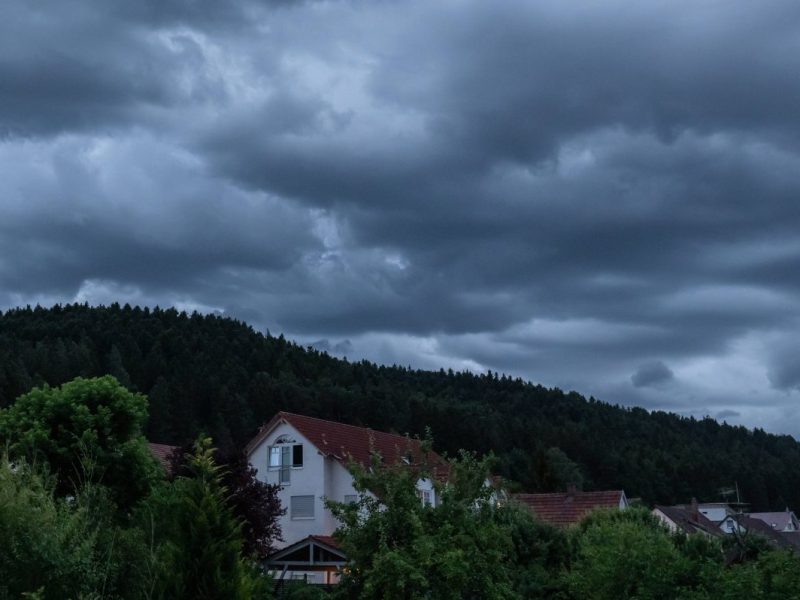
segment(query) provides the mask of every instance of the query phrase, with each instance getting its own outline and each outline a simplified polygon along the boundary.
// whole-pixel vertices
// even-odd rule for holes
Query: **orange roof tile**
[[[278,422],[285,421],[296,429],[313,444],[322,453],[333,458],[346,465],[351,460],[365,466],[369,466],[371,453],[376,450],[385,465],[395,465],[409,457],[411,464],[419,465],[426,457],[437,479],[446,479],[448,473],[447,464],[439,455],[432,451],[424,458],[420,440],[361,427],[281,411],[274,416],[247,445],[246,450],[248,454],[261,443]]]
[[[537,493],[531,494],[525,493],[513,494],[512,497],[529,508],[539,519],[557,526],[565,527],[577,523],[592,510],[602,508],[618,508],[624,495],[623,490],[613,490],[609,491],[594,491],[588,492],[578,491],[566,493]]]

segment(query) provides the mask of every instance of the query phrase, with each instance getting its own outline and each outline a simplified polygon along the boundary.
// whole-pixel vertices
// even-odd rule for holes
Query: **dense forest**
[[[48,308],[26,308],[0,313],[0,407],[8,406],[20,395],[41,384],[59,385],[78,376],[92,377],[110,373],[131,390],[147,394],[151,405],[146,434],[151,441],[181,444],[205,432],[227,451],[243,445],[262,423],[280,409],[391,431],[423,435],[429,427],[437,449],[452,454],[460,448],[497,455],[497,471],[526,490],[548,490],[577,478],[587,488],[624,488],[629,497],[640,496],[645,503],[682,503],[694,496],[706,501],[720,500],[720,490],[738,484],[744,500],[755,510],[800,507],[800,445],[794,438],[666,413],[622,407],[489,372],[485,374],[426,371],[342,360],[278,337],[262,334],[240,322],[222,317],[125,306],[94,307],[71,305]]]

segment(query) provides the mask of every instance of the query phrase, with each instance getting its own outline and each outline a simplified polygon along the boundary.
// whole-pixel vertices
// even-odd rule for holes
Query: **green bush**
[[[44,598],[71,598],[99,589],[103,574],[94,560],[97,534],[85,509],[73,502],[56,499],[51,486],[46,479],[32,471],[24,462],[9,463],[5,456],[0,461],[0,583],[12,598],[17,598],[26,593],[36,594]]]
[[[129,507],[145,495],[159,474],[158,467],[146,446],[142,431],[147,415],[147,399],[143,395],[130,392],[110,376],[93,379],[78,378],[57,388],[52,388],[46,385],[21,396],[8,408],[0,411],[0,441],[8,446],[12,459],[23,457],[31,464],[44,462],[56,478],[56,490],[61,495],[73,495],[87,483],[101,483],[112,491],[115,503],[124,508]]]

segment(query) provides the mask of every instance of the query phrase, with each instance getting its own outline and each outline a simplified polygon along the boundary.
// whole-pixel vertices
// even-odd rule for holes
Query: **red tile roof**
[[[589,492],[577,491],[569,493],[539,493],[531,494],[521,493],[512,495],[516,500],[530,508],[539,519],[557,526],[565,527],[576,523],[594,509],[607,508],[619,508],[621,500],[625,495],[621,489],[611,491],[595,491]]]
[[[149,442],[147,444],[148,448],[152,454],[165,470],[169,474],[171,471],[171,454],[180,447]]]
[[[369,466],[371,453],[375,451],[379,453],[385,466],[398,464],[406,458],[410,458],[411,464],[417,465],[423,463],[423,452],[419,440],[400,435],[387,433],[361,427],[281,411],[272,418],[247,445],[246,451],[249,455],[281,420],[291,425],[314,445],[324,455],[329,456],[346,465],[351,460],[365,466]],[[431,451],[426,457],[437,479],[447,478],[447,464],[439,455]]]

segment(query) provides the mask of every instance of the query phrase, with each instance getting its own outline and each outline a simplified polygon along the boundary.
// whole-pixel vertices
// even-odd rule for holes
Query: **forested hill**
[[[146,393],[150,399],[149,439],[180,444],[202,431],[212,434],[217,444],[228,449],[245,444],[260,424],[282,409],[385,430],[421,434],[430,426],[437,450],[453,453],[462,448],[497,454],[501,473],[530,491],[556,488],[583,476],[585,488],[624,488],[629,496],[641,496],[645,502],[676,503],[696,496],[706,501],[720,499],[719,490],[737,484],[754,509],[800,508],[800,444],[791,437],[656,412],[620,407],[499,375],[424,371],[341,360],[278,337],[266,336],[237,321],[220,317],[117,306],[93,308],[81,304],[50,308],[18,309],[0,314],[0,406],[7,406],[19,395],[44,382],[55,386],[78,376],[114,375],[129,388]]]

